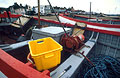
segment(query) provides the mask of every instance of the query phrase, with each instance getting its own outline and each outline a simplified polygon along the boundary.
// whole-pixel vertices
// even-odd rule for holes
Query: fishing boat
[[[83,15],[71,14],[65,14],[63,15],[74,19],[75,19],[83,21],[94,22],[95,23],[108,24],[117,24],[115,25],[120,24],[120,22],[119,18],[116,19],[112,17],[107,16],[93,15],[93,17],[90,17],[90,15],[85,15],[87,16]]]
[[[110,34],[110,33],[113,34],[114,32],[114,35],[119,35],[119,31],[120,31],[119,29],[120,25],[118,24],[119,25],[109,24],[104,24],[91,22],[80,20],[79,20],[65,16],[63,15],[65,14],[60,14],[59,17],[61,21],[61,22],[70,24],[74,24],[73,25],[78,22],[85,23],[87,24],[87,29],[88,29],[101,32],[101,33],[105,33],[103,32]],[[119,21],[119,20],[118,19],[118,21]],[[117,29],[117,30],[116,31],[116,29]],[[112,32],[109,32],[110,31]]]
[[[78,48],[77,46],[79,46],[79,44],[83,44],[79,42],[79,40],[80,38],[70,35],[66,37],[65,38],[66,35],[64,33],[68,33],[63,31],[63,35],[61,38],[63,38],[59,41],[63,42],[60,44],[64,47],[62,48],[65,49],[67,48],[69,50],[63,50],[61,56],[61,63],[56,67],[50,70],[38,71],[30,61],[31,60],[28,61],[27,57],[30,51],[29,49],[28,42],[34,39],[39,39],[40,37],[39,32],[41,29],[41,27],[36,27],[38,22],[38,18],[34,17],[31,18],[34,19],[34,25],[27,25],[30,26],[26,31],[29,29],[31,29],[32,33],[28,33],[30,34],[28,39],[23,39],[23,36],[22,38],[23,40],[6,46],[2,46],[2,48],[0,50],[0,77],[5,78],[88,78],[93,76],[93,78],[98,77],[104,77],[108,75],[108,77],[110,77],[109,74],[110,76],[116,78],[114,77],[119,78],[120,76],[120,72],[119,67],[120,69],[120,62],[117,60],[120,60],[120,26],[118,25],[113,25],[99,24],[83,21],[79,21],[75,19],[67,17],[61,14],[60,13],[59,18],[61,22],[45,19],[40,18],[40,25],[42,26],[53,27],[60,27],[64,25],[64,28],[70,28],[72,31],[68,34],[71,34],[74,30],[76,28],[84,30],[83,34],[85,38],[83,46]],[[23,15],[18,15],[10,14],[11,19],[15,20]],[[3,18],[7,18],[9,17],[4,15],[6,14],[0,14],[0,17]],[[83,25],[84,22],[85,27],[83,27],[76,25],[78,22]],[[78,49],[79,51],[80,52],[74,53],[73,49],[77,50]],[[25,37],[27,32],[24,34],[24,33],[20,33],[19,37],[20,36],[23,34]],[[81,30],[80,30],[76,32],[78,35]],[[71,45],[72,47],[72,52],[67,51],[70,50],[71,50]],[[100,70],[100,74],[98,71],[96,74],[96,70]],[[87,59],[89,58],[93,58],[95,60]],[[104,66],[100,68],[99,69],[99,65]],[[2,24],[2,26],[5,26],[5,24]],[[9,49],[12,47],[13,49]],[[115,75],[111,75],[111,73]],[[103,62],[99,61],[102,60]],[[111,68],[108,70],[106,69]],[[18,30],[17,28],[16,32]],[[35,34],[38,33],[38,35]],[[47,35],[48,37],[50,36],[48,35]],[[96,56],[100,55],[99,56],[99,57]],[[6,23],[9,24],[11,23]],[[73,47],[74,44],[74,49]],[[16,48],[13,47],[18,47]],[[106,66],[108,65],[109,67]],[[103,70],[104,72],[101,71]]]

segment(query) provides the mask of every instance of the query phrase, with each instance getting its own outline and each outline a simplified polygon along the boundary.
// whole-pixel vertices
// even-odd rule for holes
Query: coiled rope
[[[78,78],[120,78],[120,62],[116,59],[110,56],[100,55],[101,56],[91,59],[91,61],[95,64],[94,68],[93,66],[90,66],[90,64],[86,63],[86,66],[89,66],[84,69],[82,70],[84,71],[80,71],[84,73],[85,74],[80,74],[79,72]],[[82,75],[84,76],[81,76]]]

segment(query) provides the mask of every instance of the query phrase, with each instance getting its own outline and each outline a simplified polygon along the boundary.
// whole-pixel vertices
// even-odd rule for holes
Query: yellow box
[[[60,65],[61,57],[62,46],[55,41],[55,40],[50,37],[48,37],[46,38],[40,39],[32,41],[29,41],[29,47],[31,55],[34,60],[37,70],[41,71],[42,70],[49,69],[58,65],[59,63]]]

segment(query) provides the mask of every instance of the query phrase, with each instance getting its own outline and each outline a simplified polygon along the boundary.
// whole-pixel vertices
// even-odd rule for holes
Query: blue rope
[[[112,57],[103,55],[96,58],[90,60],[95,64],[95,67],[89,66],[91,65],[86,62],[84,63],[86,63],[85,66],[87,66],[85,70],[86,71],[81,71],[77,77],[80,78],[120,78],[120,62],[116,59]],[[83,72],[83,74],[80,73]],[[84,76],[81,76],[82,75]]]

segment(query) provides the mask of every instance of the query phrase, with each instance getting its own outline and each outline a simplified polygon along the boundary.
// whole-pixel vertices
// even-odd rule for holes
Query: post
[[[40,0],[38,0],[38,26],[40,26]]]
[[[89,20],[91,17],[91,1],[90,4],[90,9]]]

